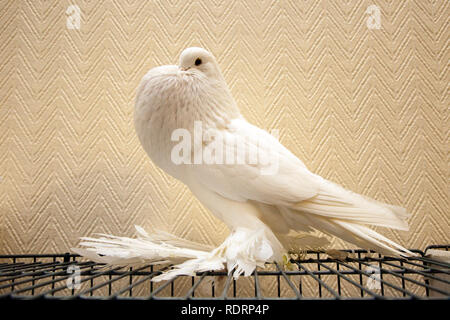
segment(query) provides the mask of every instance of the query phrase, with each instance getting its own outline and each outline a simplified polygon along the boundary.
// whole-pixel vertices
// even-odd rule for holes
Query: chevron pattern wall
[[[299,156],[311,170],[352,190],[386,202],[404,206],[411,212],[411,233],[377,230],[407,246],[421,249],[430,244],[449,243],[449,37],[450,2],[446,0],[426,1],[321,1],[219,0],[197,1],[114,1],[2,0],[0,6],[0,206],[0,253],[39,253],[66,252],[77,245],[79,237],[101,233],[134,236],[134,225],[162,228],[193,240],[214,244],[225,238],[228,232],[225,226],[207,212],[182,184],[167,176],[152,164],[140,146],[133,128],[133,110],[135,91],[142,76],[153,66],[177,62],[179,53],[187,46],[203,46],[215,54],[234,95],[244,114],[253,123],[266,129],[280,129],[280,141]],[[334,240],[335,247],[350,247],[345,243]]]

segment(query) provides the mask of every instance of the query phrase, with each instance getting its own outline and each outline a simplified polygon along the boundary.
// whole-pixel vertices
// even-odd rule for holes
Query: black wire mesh
[[[325,253],[310,251],[300,258],[291,261],[291,265],[284,268],[277,264],[269,264],[263,269],[258,268],[250,277],[241,277],[236,280],[226,272],[206,272],[193,276],[179,276],[169,281],[154,282],[150,280],[170,266],[109,267],[89,261],[84,261],[78,255],[68,254],[18,255],[0,255],[0,299],[124,299],[171,299],[175,300],[234,299],[353,299],[450,299],[450,263],[427,257],[427,250],[434,249],[449,251],[450,245],[428,246],[425,252],[413,250],[421,256],[405,259],[386,257],[363,250],[347,250],[348,256],[342,260],[331,258]]]

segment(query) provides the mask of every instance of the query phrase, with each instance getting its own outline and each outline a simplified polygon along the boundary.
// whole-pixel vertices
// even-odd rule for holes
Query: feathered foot
[[[179,275],[188,275],[193,276],[198,272],[212,271],[227,268],[229,274],[233,271],[233,275],[236,279],[242,274],[249,276],[257,266],[263,267],[266,262],[274,261],[274,252],[271,245],[265,234],[264,230],[255,231],[244,228],[239,228],[232,232],[219,247],[212,249],[208,246],[186,240],[161,231],[156,231],[152,234],[148,234],[140,227],[136,226],[138,238],[119,237],[110,235],[104,235],[100,238],[82,238],[80,245],[88,248],[72,248],[73,251],[94,261],[111,265],[125,265],[142,263],[155,264],[162,264],[166,263],[175,264],[171,269],[153,278],[152,281],[169,280]]]

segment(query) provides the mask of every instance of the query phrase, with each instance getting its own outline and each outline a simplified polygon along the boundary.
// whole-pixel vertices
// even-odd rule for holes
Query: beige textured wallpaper
[[[449,32],[450,2],[446,0],[426,1],[185,1],[35,1],[1,0],[0,7],[0,253],[40,253],[65,252],[78,243],[78,238],[100,232],[134,236],[134,225],[163,228],[194,240],[216,244],[227,235],[226,227],[206,211],[182,184],[167,176],[152,164],[140,146],[133,128],[133,111],[135,91],[142,76],[153,66],[178,62],[178,54],[187,46],[203,46],[214,53],[243,113],[252,122],[266,129],[280,129],[280,141],[303,160],[311,170],[352,190],[388,202],[404,206],[412,213],[410,233],[377,229],[408,247],[423,249],[430,244],[449,243]],[[334,241],[336,247],[350,247],[343,242]]]

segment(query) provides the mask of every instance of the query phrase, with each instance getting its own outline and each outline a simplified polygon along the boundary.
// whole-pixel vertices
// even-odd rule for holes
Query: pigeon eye
[[[195,61],[195,65],[198,66],[202,63],[202,60],[199,58],[198,57]]]

